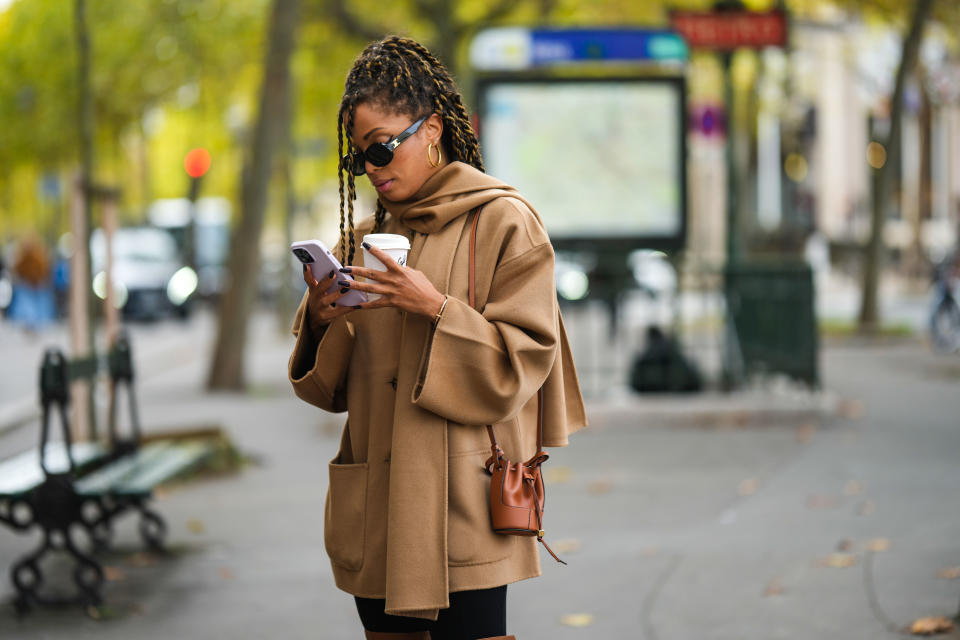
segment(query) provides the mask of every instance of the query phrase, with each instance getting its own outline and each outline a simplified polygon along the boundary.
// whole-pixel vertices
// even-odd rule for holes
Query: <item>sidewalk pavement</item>
[[[804,394],[773,388],[743,394],[636,398],[620,392],[588,405],[592,425],[546,463],[548,492],[547,529],[551,545],[571,564],[562,568],[543,555],[544,577],[510,586],[508,629],[522,640],[556,638],[731,639],[818,638],[873,639],[889,635],[885,623],[900,627],[923,615],[954,615],[960,598],[960,582],[936,577],[939,570],[960,566],[957,550],[960,431],[960,362],[927,355],[918,345],[829,349],[825,356],[826,394]],[[334,588],[323,546],[322,524],[327,462],[336,453],[342,416],[323,414],[293,397],[285,378],[286,357],[292,344],[261,317],[253,331],[255,347],[249,355],[250,394],[207,394],[202,391],[206,357],[171,358],[154,374],[143,373],[138,384],[142,418],[146,432],[218,423],[254,462],[236,475],[202,480],[165,489],[155,505],[168,521],[171,555],[158,558],[140,552],[133,519],[120,523],[116,553],[106,556],[108,619],[96,621],[73,609],[36,611],[19,621],[10,608],[0,608],[0,638],[362,638],[351,598]],[[0,565],[7,567],[36,543],[36,532],[20,536],[0,530]],[[35,444],[35,424],[0,435],[0,458]],[[2,580],[0,599],[11,598],[12,585]]]

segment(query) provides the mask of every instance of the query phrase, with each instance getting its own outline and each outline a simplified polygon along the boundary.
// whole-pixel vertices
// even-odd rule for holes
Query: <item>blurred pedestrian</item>
[[[932,344],[937,351],[946,352],[954,352],[960,350],[960,250],[954,250],[935,266],[933,274],[933,294],[928,323]]]
[[[639,393],[684,392],[696,392],[702,390],[702,377],[696,365],[685,356],[674,338],[666,334],[658,326],[649,326],[646,332],[646,342],[644,350],[636,356],[631,366],[630,379],[630,386]]]
[[[46,249],[41,242],[32,236],[26,236],[20,241],[14,257],[12,273],[13,277],[13,293],[7,317],[12,321],[22,324],[29,331],[37,331],[54,321],[55,314],[50,262]]]
[[[292,327],[297,339],[288,370],[297,396],[327,411],[349,413],[338,454],[330,464],[324,538],[337,586],[353,595],[368,638],[468,639],[506,637],[506,584],[541,574],[536,539],[494,533],[489,516],[490,479],[483,466],[491,448],[484,424],[492,424],[509,460],[528,460],[536,453],[538,390],[544,388],[543,444],[566,446],[568,434],[585,425],[585,413],[554,289],[554,252],[539,215],[515,189],[484,173],[478,142],[458,90],[445,67],[418,42],[393,36],[367,46],[349,70],[339,112],[341,201],[341,239],[335,250],[348,272],[364,281],[352,282],[333,272],[319,282],[305,269],[308,288]],[[370,244],[363,248],[389,267],[386,272],[363,268],[358,247],[368,233],[400,234],[412,244],[404,267]],[[355,177],[365,173],[379,195],[375,214],[354,224]],[[352,288],[381,296],[356,307],[338,306],[337,300]],[[468,255],[474,217],[477,221],[475,274]],[[475,307],[467,301],[470,278],[477,284]],[[336,281],[341,287],[325,294]]]

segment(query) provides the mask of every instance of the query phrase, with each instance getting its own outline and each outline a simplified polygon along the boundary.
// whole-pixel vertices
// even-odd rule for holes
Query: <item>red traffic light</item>
[[[187,174],[192,178],[200,178],[209,170],[211,163],[211,157],[209,152],[203,148],[196,148],[189,151],[186,156],[184,162],[184,167]]]

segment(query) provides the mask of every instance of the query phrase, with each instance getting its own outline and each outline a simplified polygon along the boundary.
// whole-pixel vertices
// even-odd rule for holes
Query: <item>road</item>
[[[714,396],[636,398],[620,390],[589,401],[590,426],[547,461],[547,536],[570,566],[557,566],[544,554],[544,578],[510,586],[508,625],[520,640],[606,638],[656,640],[874,639],[897,636],[886,627],[902,627],[922,616],[957,614],[960,580],[938,577],[938,572],[960,566],[957,544],[960,434],[960,358],[931,355],[919,340],[884,345],[832,344],[822,354],[825,385],[835,399],[826,411],[756,411],[782,392],[773,388],[729,398]],[[118,552],[105,558],[112,578],[106,587],[111,619],[96,622],[73,610],[42,611],[18,622],[10,609],[0,609],[0,638],[356,638],[361,636],[350,598],[333,587],[322,543],[322,514],[327,462],[336,453],[341,417],[319,413],[293,398],[283,375],[291,340],[278,332],[270,317],[257,317],[248,364],[252,393],[210,395],[201,391],[212,320],[200,315],[187,326],[152,326],[133,337],[141,378],[138,386],[147,431],[217,422],[255,462],[237,475],[209,479],[165,491],[157,506],[170,522],[171,556],[144,561],[131,520],[118,530]],[[36,540],[0,530],[0,565],[7,567]],[[35,424],[0,435],[0,457],[34,443]],[[11,586],[2,580],[0,598],[10,598]]]

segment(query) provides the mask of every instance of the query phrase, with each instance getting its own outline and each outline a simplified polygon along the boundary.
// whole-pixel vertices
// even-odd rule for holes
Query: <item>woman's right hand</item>
[[[321,334],[326,326],[336,318],[354,311],[352,307],[340,307],[335,302],[350,289],[335,290],[331,293],[326,293],[338,275],[336,272],[331,271],[329,275],[321,281],[317,281],[308,267],[304,264],[303,271],[303,277],[308,287],[307,316],[311,330],[317,337]]]

